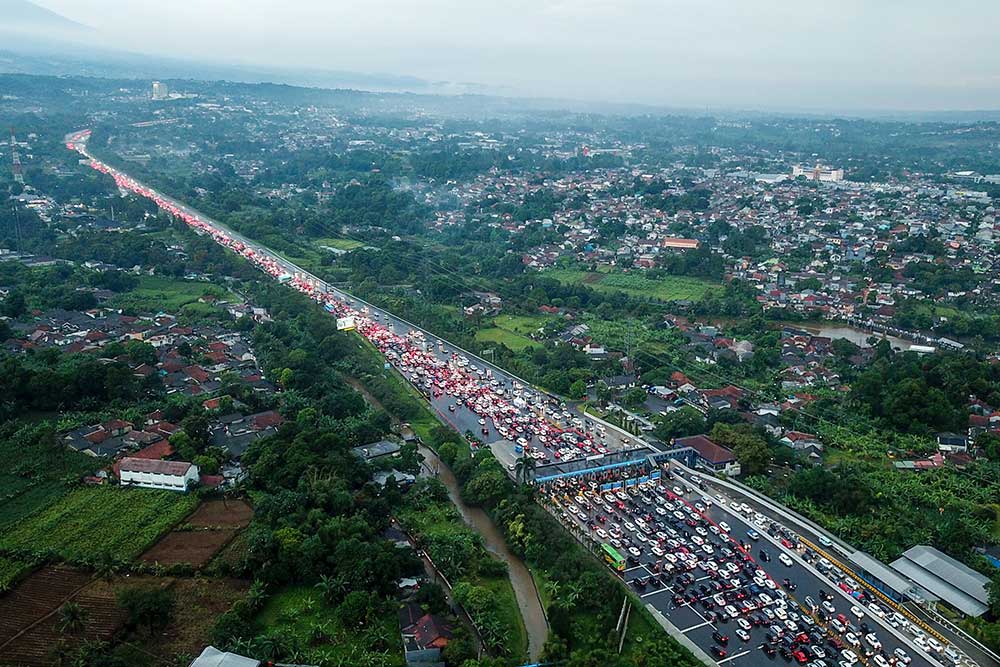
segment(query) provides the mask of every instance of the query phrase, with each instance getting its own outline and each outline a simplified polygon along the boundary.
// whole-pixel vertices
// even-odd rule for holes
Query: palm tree
[[[80,634],[84,629],[86,624],[87,612],[78,604],[72,601],[66,603],[59,609],[58,613],[57,628],[61,634]]]
[[[536,459],[529,457],[525,452],[515,463],[515,478],[522,484],[527,484],[528,480],[536,465]]]

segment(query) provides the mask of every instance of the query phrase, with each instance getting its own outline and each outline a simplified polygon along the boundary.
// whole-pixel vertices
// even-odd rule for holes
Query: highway
[[[66,136],[67,148],[77,151],[90,160],[92,167],[114,177],[121,188],[152,199],[168,212],[182,219],[201,233],[210,231],[217,241],[246,256],[244,249],[251,249],[254,263],[281,281],[336,309],[338,315],[353,315],[375,327],[384,329],[400,337],[417,338],[419,348],[442,363],[451,364],[457,355],[468,364],[462,371],[464,375],[489,387],[496,400],[528,410],[555,433],[576,433],[577,440],[591,443],[593,450],[572,452],[579,458],[585,456],[598,457],[603,454],[645,445],[629,434],[614,427],[598,424],[594,419],[579,412],[576,407],[481,358],[363,299],[330,284],[275,252],[222,223],[98,160],[87,149],[88,130]],[[470,432],[490,448],[510,473],[519,454],[514,442],[503,437],[494,421],[483,417],[448,391],[436,391],[420,385],[413,370],[393,360],[393,367],[424,393],[437,415],[460,433]],[[531,438],[541,429],[537,427],[525,434],[538,458],[538,464],[558,462],[556,442]]]
[[[461,433],[470,432],[490,447],[510,472],[521,448],[512,441],[523,433],[539,463],[564,461],[566,456],[594,459],[597,466],[604,455],[647,445],[639,439],[580,414],[572,406],[475,355],[371,303],[331,285],[265,247],[221,223],[95,159],[86,149],[86,132],[67,136],[67,147],[84,155],[95,169],[112,175],[121,187],[155,200],[162,208],[182,218],[198,232],[211,234],[216,241],[239,253],[278,280],[312,297],[340,318],[354,316],[357,329],[383,353],[391,366],[426,396],[438,416]],[[696,605],[674,604],[670,589],[642,592],[643,601],[652,605],[698,645],[708,651],[718,625],[708,621]],[[838,614],[851,608],[846,595],[812,570],[799,553],[794,553],[792,566],[777,565],[778,546],[774,561],[758,563],[774,581],[789,577],[799,584],[798,592],[789,594],[801,602],[807,595],[818,601],[820,587],[835,595]],[[733,652],[717,662],[760,663],[774,660],[756,647],[762,643],[763,629],[754,627],[746,647],[733,646]],[[917,667],[939,664],[890,627],[878,633],[889,653],[903,645]],[[717,525],[724,521],[733,527],[733,535],[746,532],[748,519],[717,504],[705,510],[702,518]],[[636,571],[648,570],[652,556],[646,549]],[[571,442],[569,447],[559,440],[564,434]],[[762,532],[763,542],[771,538]]]

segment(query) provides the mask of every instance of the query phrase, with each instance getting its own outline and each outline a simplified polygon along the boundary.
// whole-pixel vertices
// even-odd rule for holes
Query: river
[[[817,336],[845,339],[861,347],[869,347],[868,339],[872,337],[885,338],[889,341],[893,349],[906,351],[915,343],[895,336],[887,335],[876,332],[869,332],[846,324],[830,322],[785,322],[781,323],[792,328],[799,328]]]
[[[445,485],[449,497],[467,524],[483,537],[486,549],[506,563],[510,579],[528,636],[528,652],[532,660],[538,660],[548,635],[548,625],[535,584],[530,572],[522,560],[510,551],[502,534],[489,516],[482,509],[466,505],[461,499],[459,483],[450,469],[427,447],[420,445],[418,450],[424,457],[424,474],[435,477]]]

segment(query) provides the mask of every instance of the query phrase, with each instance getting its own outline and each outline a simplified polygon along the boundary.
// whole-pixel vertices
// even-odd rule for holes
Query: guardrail
[[[843,564],[840,560],[802,536],[798,536],[799,541],[822,556],[857,581],[869,591],[875,594],[886,605],[900,613],[928,634],[933,636],[944,645],[952,645],[953,643],[914,615],[908,610],[871,585],[852,569]]]

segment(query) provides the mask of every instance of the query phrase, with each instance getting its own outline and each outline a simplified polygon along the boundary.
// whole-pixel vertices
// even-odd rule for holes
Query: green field
[[[401,667],[404,663],[396,609],[386,610],[373,622],[360,629],[345,629],[337,618],[336,611],[327,604],[316,589],[306,586],[295,586],[284,590],[270,597],[255,621],[265,633],[292,639],[299,646],[308,646],[305,655],[310,663],[337,665],[367,665],[373,667]]]
[[[662,301],[687,300],[698,301],[704,298],[706,291],[718,291],[723,288],[720,284],[698,278],[683,276],[670,276],[656,280],[652,280],[640,274],[608,273],[599,273],[570,269],[553,269],[542,272],[546,276],[555,279],[564,284],[582,284],[602,292],[616,292],[642,299],[654,299]]]
[[[553,318],[552,317],[539,315],[532,316],[503,314],[496,317],[493,322],[496,327],[502,329],[518,334],[525,335],[529,335],[535,332]]]
[[[496,327],[478,330],[475,335],[476,342],[487,344],[501,344],[515,352],[540,346],[541,344],[524,336]]]
[[[71,490],[65,481],[78,479],[94,470],[94,458],[63,448],[56,443],[39,441],[40,436],[29,428],[20,436],[16,435],[8,440],[0,441],[0,489],[0,535],[4,535],[8,528],[25,517],[57,501]]]
[[[544,316],[500,315],[493,319],[493,326],[477,331],[475,337],[478,342],[486,344],[492,343],[501,344],[516,352],[542,346],[539,342],[533,340],[527,336],[535,332],[551,318]]]
[[[196,496],[167,491],[105,487],[78,488],[46,507],[21,519],[0,537],[0,553],[39,553],[52,552],[65,559],[76,560],[108,557],[125,562],[137,556],[193,510],[198,502]]]
[[[141,276],[137,287],[129,292],[118,295],[108,304],[114,307],[130,309],[139,312],[179,312],[188,304],[197,304],[199,299],[206,294],[211,294],[221,299],[239,300],[226,290],[209,283],[197,281],[190,281],[160,276]]]
[[[325,246],[335,248],[341,250],[348,251],[356,249],[365,245],[360,241],[351,239],[333,238],[319,238],[321,239],[316,239],[314,243],[318,246]]]
[[[20,576],[32,567],[28,562],[0,557],[0,593],[10,588],[12,583]]]

